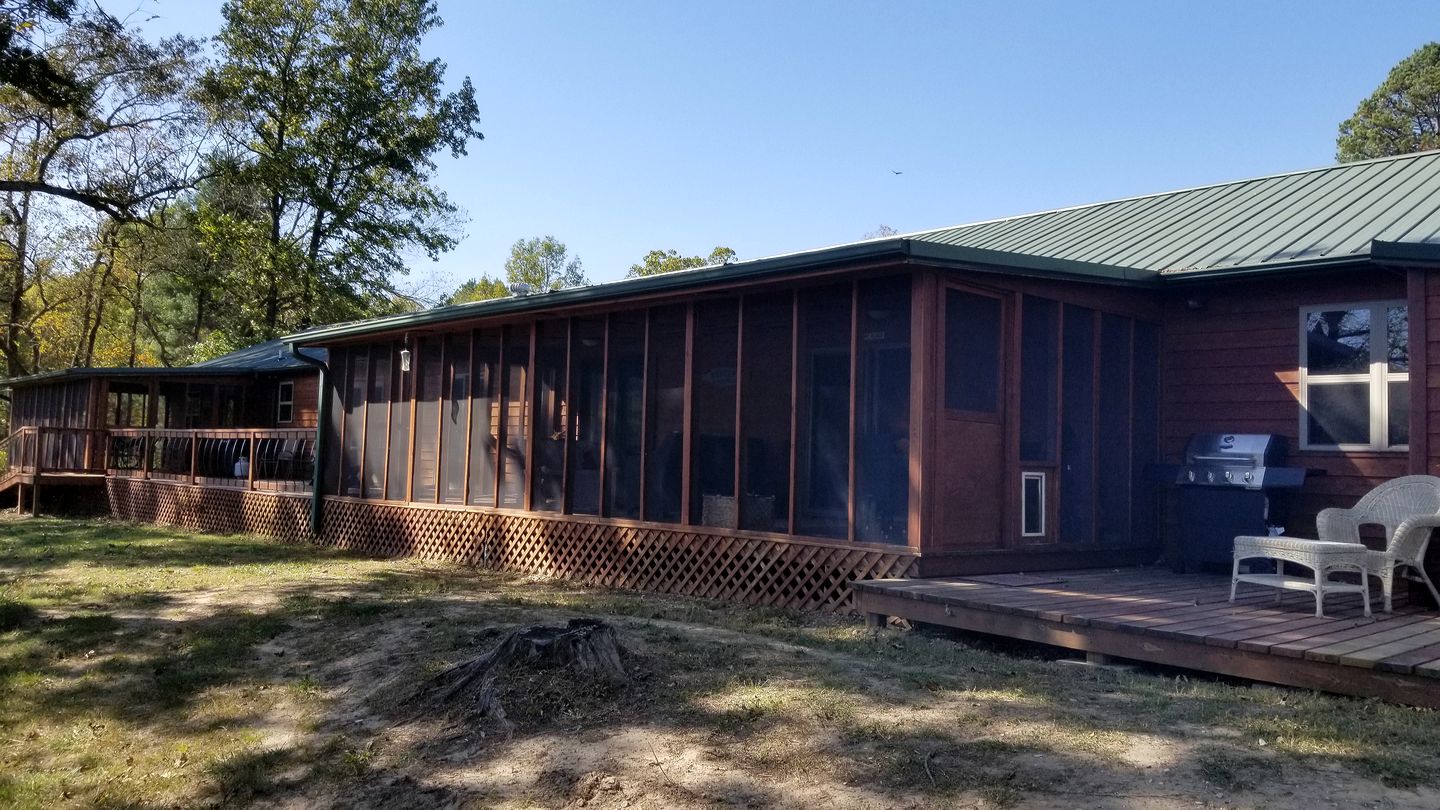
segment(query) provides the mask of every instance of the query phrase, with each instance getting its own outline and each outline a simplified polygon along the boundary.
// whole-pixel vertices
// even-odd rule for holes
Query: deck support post
[[[867,628],[872,629],[882,629],[887,626],[889,617],[885,614],[879,613],[865,612],[865,623]]]

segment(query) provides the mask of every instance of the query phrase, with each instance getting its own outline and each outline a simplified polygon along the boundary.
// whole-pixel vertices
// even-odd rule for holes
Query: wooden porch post
[[[1429,271],[1421,268],[1411,268],[1406,271],[1408,328],[1409,332],[1409,405],[1410,411],[1408,469],[1411,474],[1427,474],[1430,466],[1428,380],[1428,301],[1427,290]]]
[[[197,431],[192,431],[190,438],[190,464],[189,483],[192,485],[196,484],[196,480],[198,453],[198,445],[200,438]]]
[[[251,490],[255,490],[255,481],[257,454],[257,433],[252,431],[250,435],[248,454],[249,461],[247,471],[247,489]]]

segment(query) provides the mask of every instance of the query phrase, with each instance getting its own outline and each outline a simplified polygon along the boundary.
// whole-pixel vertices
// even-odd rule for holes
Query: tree
[[[1337,161],[1349,162],[1440,148],[1440,43],[1430,42],[1396,65],[1372,95],[1360,103],[1354,115],[1340,125],[1337,143]]]
[[[483,274],[479,279],[469,280],[460,285],[454,292],[441,301],[442,305],[452,305],[507,297],[510,293],[504,281]]]
[[[215,119],[224,125],[231,156],[239,166],[243,181],[263,191],[266,232],[258,255],[260,307],[251,338],[265,338],[312,324],[365,316],[395,299],[394,277],[406,273],[405,254],[418,249],[433,259],[456,244],[459,210],[431,183],[437,154],[464,155],[470,139],[481,139],[473,87],[467,77],[456,92],[443,93],[446,64],[420,56],[422,39],[442,24],[433,0],[231,0],[222,7],[223,27],[216,40],[221,63],[203,78],[203,98]]]
[[[870,239],[889,237],[898,235],[899,231],[889,225],[881,224],[876,230],[866,233],[863,238]]]
[[[0,86],[13,87],[41,104],[51,107],[79,109],[84,106],[87,94],[76,78],[62,65],[51,60],[37,40],[40,36],[51,32],[57,26],[71,23],[76,0],[0,0]],[[97,12],[95,19],[104,16],[102,12]]]
[[[727,247],[715,247],[708,257],[693,256],[689,257],[682,256],[675,250],[653,250],[646,254],[641,263],[631,266],[627,277],[642,277],[708,266],[722,266],[734,262],[738,256],[735,251]]]
[[[188,100],[198,44],[181,36],[150,44],[137,33],[103,21],[71,25],[58,35],[45,55],[88,89],[92,101],[83,111],[51,106],[11,87],[0,87],[0,145],[5,153],[0,169],[0,306],[5,306],[0,348],[9,375],[36,370],[42,352],[32,327],[38,317],[57,306],[43,288],[47,277],[62,266],[41,250],[41,240],[66,232],[67,250],[75,245],[73,201],[95,213],[89,223],[93,233],[119,222],[146,222],[195,181],[200,130],[198,112]]]
[[[552,236],[548,236],[517,240],[512,247],[510,256],[505,265],[507,279],[510,285],[523,285],[535,293],[553,291],[570,287],[583,286],[589,283],[583,274],[580,257],[569,258],[565,245]]]

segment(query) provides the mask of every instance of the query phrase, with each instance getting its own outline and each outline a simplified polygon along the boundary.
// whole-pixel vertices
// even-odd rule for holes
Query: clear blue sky
[[[468,74],[475,83],[485,136],[459,161],[442,160],[437,182],[469,215],[463,244],[436,264],[417,256],[414,275],[497,276],[515,239],[551,233],[582,258],[591,281],[618,279],[651,248],[674,248],[690,256],[728,245],[745,259],[857,240],[883,223],[903,232],[1332,163],[1337,126],[1398,61],[1440,34],[1440,3],[1430,2],[980,2],[506,2],[439,0],[446,25],[428,41],[427,54],[447,61],[451,81]],[[219,27],[219,0],[145,0],[146,31],[209,36]]]

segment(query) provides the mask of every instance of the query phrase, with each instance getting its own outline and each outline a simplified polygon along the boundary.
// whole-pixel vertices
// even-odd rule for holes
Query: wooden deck
[[[1371,590],[1376,614],[1364,619],[1358,595],[1329,596],[1324,619],[1315,617],[1313,597],[1297,592],[1285,593],[1277,606],[1273,589],[1242,585],[1239,601],[1228,603],[1229,577],[1213,575],[1180,575],[1157,569],[1118,569],[936,579],[871,580],[853,583],[857,609],[873,623],[892,616],[1110,656],[1347,695],[1372,696],[1412,705],[1440,708],[1440,612],[1397,604],[1394,614],[1379,613],[1378,585]]]

